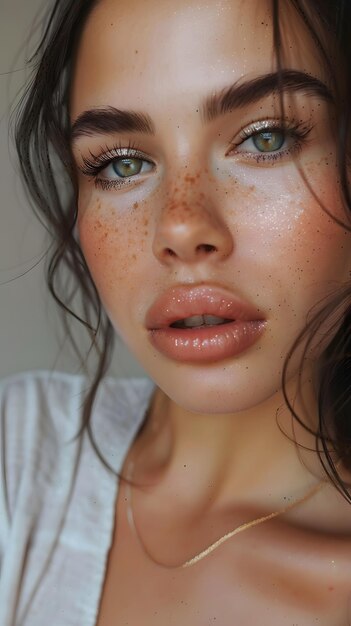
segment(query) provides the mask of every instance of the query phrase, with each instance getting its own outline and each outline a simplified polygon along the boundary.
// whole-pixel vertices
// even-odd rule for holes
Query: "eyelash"
[[[264,163],[269,161],[273,164],[283,158],[299,151],[307,137],[313,128],[312,124],[292,119],[288,121],[267,120],[267,117],[263,120],[256,121],[242,129],[239,134],[239,141],[232,141],[227,155],[235,154],[239,155],[244,154],[246,159],[251,159],[257,164]],[[284,143],[289,136],[293,140],[293,145],[288,148],[265,153],[258,153],[242,152],[238,149],[246,141],[262,134],[263,132],[267,133],[274,132],[281,132],[284,137]]]
[[[90,158],[82,156],[83,166],[79,168],[82,174],[90,178],[93,178],[95,186],[104,190],[108,190],[116,188],[120,188],[131,182],[132,177],[127,177],[119,179],[98,178],[98,175],[114,161],[121,158],[125,158],[130,159],[137,158],[150,164],[154,165],[147,155],[135,146],[136,145],[128,141],[127,145],[118,144],[110,148],[108,146],[101,148],[101,152],[97,154],[90,153]]]
[[[268,161],[273,164],[283,158],[299,151],[311,130],[313,126],[297,120],[285,122],[265,119],[259,120],[245,126],[239,133],[239,140],[232,141],[226,156],[245,154],[245,159],[253,160],[257,164],[264,163]],[[117,179],[99,178],[99,173],[109,166],[112,162],[120,158],[139,159],[151,165],[155,164],[134,144],[129,141],[127,146],[120,144],[110,147],[101,148],[99,155],[91,153],[89,158],[82,156],[83,165],[79,168],[82,174],[93,179],[95,186],[104,190],[109,190],[123,187],[132,182],[133,176]],[[288,136],[293,140],[293,145],[285,150],[278,150],[265,153],[243,152],[237,149],[247,141],[262,133],[277,132],[278,130],[284,135],[284,143]]]

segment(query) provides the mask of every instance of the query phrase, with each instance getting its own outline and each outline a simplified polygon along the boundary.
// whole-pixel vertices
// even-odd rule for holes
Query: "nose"
[[[220,213],[206,195],[200,192],[197,197],[192,193],[190,197],[184,194],[181,198],[177,193],[165,205],[158,219],[153,244],[153,251],[155,255],[162,263],[171,264],[178,262],[193,263],[203,260],[220,261],[229,257],[233,251],[234,245],[232,234]]]

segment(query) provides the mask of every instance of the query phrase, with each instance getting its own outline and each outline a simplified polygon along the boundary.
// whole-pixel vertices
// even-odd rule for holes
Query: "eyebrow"
[[[302,92],[308,95],[314,96],[329,102],[335,101],[327,85],[319,79],[301,71],[291,70],[284,70],[280,72],[269,73],[241,83],[236,83],[224,89],[205,98],[200,108],[201,115],[204,122],[210,122],[218,117],[237,109],[245,107],[279,91],[285,92]],[[115,133],[140,133],[150,135],[155,135],[155,126],[149,115],[135,111],[122,110],[111,106],[90,109],[80,114],[71,127],[71,139],[72,143],[82,136],[91,136],[97,134],[103,135]]]
[[[150,117],[145,114],[133,111],[126,111],[109,106],[87,110],[80,114],[71,127],[71,141],[74,142],[80,137],[85,136],[91,136],[97,134],[126,133],[139,133],[152,135],[155,134],[155,127]]]
[[[279,91],[286,92],[303,92],[307,95],[315,96],[332,103],[334,99],[327,85],[317,78],[301,71],[291,70],[283,70],[280,72],[269,73],[258,77],[240,84],[236,83],[206,98],[201,108],[201,112],[203,120],[208,122],[235,109],[241,108],[247,106]]]

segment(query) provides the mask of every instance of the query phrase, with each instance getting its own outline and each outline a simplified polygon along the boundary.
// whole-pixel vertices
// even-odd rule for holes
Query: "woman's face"
[[[310,36],[288,3],[280,3],[286,54],[284,66],[292,71],[284,76],[284,123],[280,118],[270,5],[269,1],[215,0],[131,0],[127,3],[101,0],[88,18],[79,47],[72,86],[71,109],[73,148],[79,174],[79,238],[85,258],[111,321],[151,377],[170,398],[190,411],[231,412],[255,406],[279,390],[282,367],[289,347],[304,326],[310,310],[350,276],[350,237],[321,207],[321,202],[336,217],[343,218],[339,187],[327,80]],[[301,177],[301,168],[309,181],[310,189]]]

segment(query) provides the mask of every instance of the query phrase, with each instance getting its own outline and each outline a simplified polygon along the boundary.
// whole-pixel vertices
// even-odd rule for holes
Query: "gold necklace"
[[[240,525],[236,528],[222,536],[208,547],[182,564],[177,566],[167,566],[157,561],[150,555],[143,542],[135,524],[132,503],[130,481],[126,484],[127,496],[127,514],[129,525],[133,530],[145,554],[153,561],[157,564],[168,569],[180,569],[187,568],[195,564],[207,556],[225,542],[234,536],[244,531],[284,514],[299,505],[305,502],[322,489],[328,482],[327,480],[322,480],[311,488],[307,492],[304,496],[294,501],[282,509]],[[127,480],[131,481],[133,477],[134,462],[130,461],[127,472]]]

